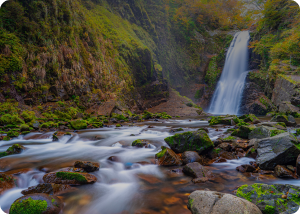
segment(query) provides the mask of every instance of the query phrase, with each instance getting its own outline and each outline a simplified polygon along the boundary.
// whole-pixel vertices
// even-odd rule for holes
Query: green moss
[[[20,134],[25,135],[31,133],[30,131],[24,131]]]
[[[73,135],[69,132],[67,132],[63,135]]]
[[[278,135],[282,133],[285,133],[285,131],[281,130],[272,130],[270,131],[271,133],[270,137],[271,136],[272,137]]]
[[[138,139],[139,140],[136,140],[132,142],[132,146],[143,147],[143,145],[142,141]]]
[[[2,139],[5,141],[10,141],[10,137],[8,136],[6,136]]]
[[[253,193],[253,191],[246,193],[243,192],[243,188],[244,189],[248,187],[248,185],[244,185],[240,187],[239,187],[236,194],[238,197],[241,197],[251,202],[252,202],[251,198],[250,198]]]
[[[284,126],[282,127],[286,128],[286,124],[283,122],[279,122],[275,125]]]
[[[275,207],[274,206],[266,205],[263,212],[267,214],[274,214],[275,212]]]
[[[116,124],[116,127],[121,127],[121,125],[120,124]]]
[[[0,152],[0,158],[4,157],[8,155],[7,152]]]
[[[232,136],[228,136],[227,138],[222,138],[223,141],[232,141],[236,139],[236,138]]]
[[[48,206],[46,201],[42,200],[34,200],[31,198],[29,198],[25,200],[18,200],[14,202],[11,206],[9,214],[42,214],[45,210],[46,212],[47,206]]]
[[[20,126],[20,131],[23,131],[21,132],[25,131],[29,131],[29,126],[27,124],[23,124],[21,125]]]
[[[21,115],[26,123],[33,121],[35,118],[35,112],[31,111],[23,111]]]
[[[19,136],[19,132],[13,131],[9,131],[7,134],[8,137],[13,138],[14,137],[18,137]]]
[[[164,156],[167,151],[167,148],[163,146],[161,147],[162,151],[160,151],[160,152],[156,154],[156,157],[159,159]]]
[[[86,183],[87,182],[86,178],[82,175],[78,173],[72,172],[57,172],[56,175],[57,177],[62,179],[63,180],[75,180],[82,183]]]
[[[87,128],[87,124],[85,120],[74,120],[76,121],[71,121],[70,123],[73,129],[74,128],[76,130],[85,129]]]
[[[215,148],[214,151],[216,154],[220,154],[218,153],[223,149],[219,148]]]
[[[189,199],[188,202],[188,208],[190,208],[191,209],[193,205],[194,199]]]
[[[296,129],[296,135],[299,136],[300,134],[300,129]]]

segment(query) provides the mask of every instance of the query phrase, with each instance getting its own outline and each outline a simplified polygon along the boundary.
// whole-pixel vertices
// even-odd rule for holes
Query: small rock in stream
[[[77,189],[68,185],[48,183],[43,183],[45,184],[39,184],[36,186],[29,187],[28,189],[22,191],[21,193],[24,195],[32,194],[37,193],[45,193],[51,195],[58,195],[65,192],[75,190]]]
[[[90,172],[99,171],[100,165],[99,163],[86,161],[76,161],[74,164],[74,168],[81,168],[85,170],[86,172]]]
[[[97,178],[93,175],[87,173],[69,172],[50,172],[52,173],[48,173],[43,176],[44,183],[66,184],[75,185],[90,184],[95,183],[97,180]]]

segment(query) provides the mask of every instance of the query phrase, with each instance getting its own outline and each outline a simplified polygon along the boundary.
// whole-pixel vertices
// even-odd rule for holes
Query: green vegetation
[[[141,140],[138,139],[138,140],[133,141],[131,146],[143,147],[144,146]]]
[[[86,183],[87,181],[85,177],[79,173],[73,172],[57,172],[56,175],[57,177],[62,179],[63,180],[75,180],[81,183]]]
[[[85,129],[87,128],[87,124],[85,120],[78,120],[80,119],[72,121],[71,120],[70,124],[72,127],[73,128],[76,130]]]
[[[232,136],[229,136],[225,138],[222,138],[222,141],[231,141],[236,140],[236,138]]]
[[[156,157],[159,159],[164,156],[167,151],[167,148],[163,146],[161,147],[162,151],[160,151],[160,152],[156,154]]]
[[[44,200],[33,200],[33,199],[29,197],[28,199],[22,200],[18,200],[12,204],[11,208],[9,213],[14,214],[42,214],[45,210],[46,212],[47,206],[48,206],[46,201]]]

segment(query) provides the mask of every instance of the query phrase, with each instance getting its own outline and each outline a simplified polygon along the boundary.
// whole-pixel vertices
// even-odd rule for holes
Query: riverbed
[[[76,160],[99,162],[101,167],[99,171],[91,173],[97,177],[98,181],[94,184],[78,186],[76,191],[71,192],[60,195],[65,204],[63,214],[101,214],[138,213],[142,214],[151,213],[180,214],[191,213],[187,208],[188,195],[193,191],[207,189],[231,194],[238,186],[255,183],[291,183],[295,185],[300,185],[299,180],[285,180],[276,178],[272,175],[264,175],[256,173],[239,173],[235,168],[240,165],[256,160],[249,158],[242,158],[221,163],[213,163],[206,167],[215,174],[216,180],[194,184],[192,178],[183,174],[179,166],[169,167],[157,166],[154,155],[160,150],[161,146],[167,146],[163,139],[176,133],[170,131],[175,128],[183,128],[185,131],[178,132],[194,131],[202,127],[207,127],[209,131],[209,137],[213,140],[223,136],[225,131],[233,127],[228,126],[216,127],[209,127],[208,122],[199,118],[187,118],[174,120],[176,119],[143,122],[134,124],[128,123],[117,129],[114,125],[108,127],[75,132],[70,136],[64,136],[57,142],[52,142],[52,132],[44,133],[37,132],[16,138],[10,141],[0,141],[0,152],[4,151],[10,146],[17,143],[27,148],[23,153],[6,157],[0,159],[0,171],[16,176],[17,187],[4,192],[0,197],[0,204],[3,210],[8,211],[11,204],[18,198],[22,196],[21,191],[43,182],[42,178],[45,173],[59,170],[65,167],[71,167]],[[131,147],[131,143],[138,139],[148,140],[147,148],[137,148]]]

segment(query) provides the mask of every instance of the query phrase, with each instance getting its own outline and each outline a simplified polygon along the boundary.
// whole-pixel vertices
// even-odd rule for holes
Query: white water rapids
[[[221,77],[219,81],[215,92],[213,96],[209,110],[209,113],[216,114],[238,114],[246,78],[247,74],[248,66],[248,45],[250,36],[248,31],[243,31],[237,33],[232,41],[227,53],[225,64]]]

